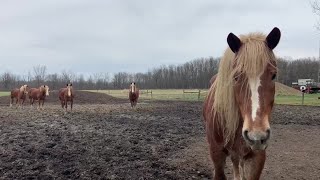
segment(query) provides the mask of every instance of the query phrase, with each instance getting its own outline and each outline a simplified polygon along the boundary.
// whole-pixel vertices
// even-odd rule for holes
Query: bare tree
[[[76,76],[72,71],[68,70],[70,71],[63,70],[61,74],[61,80],[64,82],[68,83],[73,82],[73,79],[74,81]]]
[[[311,2],[311,6],[313,10],[314,13],[318,16],[320,16],[320,1],[318,0],[314,0],[316,1]],[[320,22],[318,18],[318,21],[316,25],[316,27],[319,31],[320,29]]]
[[[92,77],[93,77],[93,81],[95,85],[95,88],[97,91],[102,88],[103,82],[103,73],[94,73]]]
[[[37,86],[41,86],[39,85],[45,81],[46,73],[47,69],[46,66],[42,65],[36,65],[38,66],[34,66],[33,69],[34,74],[34,78],[37,84]]]
[[[13,77],[12,77],[13,75],[9,72],[4,72],[1,77],[2,85],[3,83],[3,88],[7,90],[11,87],[10,86],[13,82]]]
[[[48,86],[49,86],[51,90],[55,90],[58,89],[59,81],[59,77],[57,73],[53,73],[55,74],[50,74],[47,76],[47,80]]]

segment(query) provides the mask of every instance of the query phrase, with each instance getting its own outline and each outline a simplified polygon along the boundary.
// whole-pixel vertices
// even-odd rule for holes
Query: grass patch
[[[276,95],[275,102],[277,104],[295,105],[302,105],[302,95],[297,96],[293,95],[278,95],[277,97]],[[320,97],[320,94],[305,94],[304,97],[304,105],[319,106],[320,106],[320,99],[317,98]]]
[[[0,97],[5,96],[9,96],[10,94],[10,92],[6,91],[0,91]]]
[[[198,93],[194,93],[190,94],[191,93],[186,93],[184,94],[182,89],[151,89],[148,91],[152,91],[152,94],[148,93],[147,95],[146,90],[140,90],[140,96],[139,98],[146,100],[177,100],[194,101],[198,101]],[[89,90],[87,91],[94,92],[103,93],[119,98],[123,98],[127,99],[129,90],[125,89],[123,90],[98,90],[100,91],[93,90]],[[200,97],[199,101],[203,101],[207,94],[207,90],[201,90]],[[196,89],[189,89],[188,92],[198,92],[198,90]]]
[[[191,94],[184,94],[182,89],[151,89],[152,91],[152,95],[146,93],[145,94],[146,90],[140,90],[140,98],[146,100],[173,100],[198,101],[198,95],[197,93]],[[301,98],[302,100],[302,95],[283,95],[279,94],[281,95],[276,95],[275,99],[275,103],[277,104],[294,105],[301,105],[302,103]],[[98,91],[94,90],[90,90],[90,92],[94,92],[103,93],[119,98],[123,98],[127,99],[128,97],[128,91],[129,90],[126,89],[122,90],[100,90]],[[304,105],[319,106],[320,106],[320,99],[317,98],[320,97],[320,94],[305,94],[304,103]],[[203,101],[205,99],[208,90],[204,89],[202,91],[201,89],[200,97],[199,101]],[[195,89],[192,89],[188,90],[185,91],[189,91],[196,92],[199,90]]]

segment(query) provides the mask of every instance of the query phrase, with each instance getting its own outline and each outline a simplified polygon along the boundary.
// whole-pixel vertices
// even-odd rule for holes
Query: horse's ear
[[[227,36],[227,41],[230,48],[234,53],[237,53],[239,50],[242,44],[240,39],[235,35],[233,33],[229,33],[228,38]]]
[[[66,86],[70,85],[68,84],[67,82]]]
[[[70,86],[72,86],[72,83],[70,83]]]
[[[281,34],[280,30],[277,27],[273,28],[273,29],[266,38],[266,42],[269,48],[272,50],[277,46],[280,40]]]

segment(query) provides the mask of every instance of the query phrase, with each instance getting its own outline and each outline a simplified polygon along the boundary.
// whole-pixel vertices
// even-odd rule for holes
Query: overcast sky
[[[271,0],[265,1],[237,0],[112,0],[0,0],[0,72],[9,71],[16,73],[26,74],[34,66],[39,64],[46,65],[49,72],[60,72],[64,69],[79,73],[108,72],[112,73],[121,71],[136,72],[145,72],[149,69],[164,64],[180,64],[201,57],[220,57],[227,46],[226,38],[230,31],[238,35],[253,31],[268,33],[276,26],[282,31],[282,37],[279,45],[275,51],[277,55],[282,57],[287,56],[294,58],[318,56],[319,34],[315,27],[317,16],[313,13],[308,0]]]

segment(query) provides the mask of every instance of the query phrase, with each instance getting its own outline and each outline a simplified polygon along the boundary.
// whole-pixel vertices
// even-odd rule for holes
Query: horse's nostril
[[[243,132],[243,136],[245,140],[252,144],[255,142],[249,138],[248,133],[249,133],[248,130],[244,130]]]

